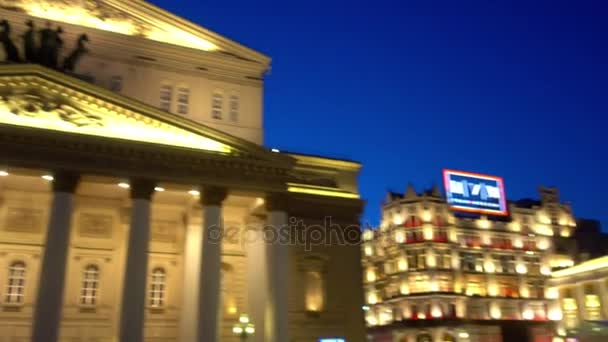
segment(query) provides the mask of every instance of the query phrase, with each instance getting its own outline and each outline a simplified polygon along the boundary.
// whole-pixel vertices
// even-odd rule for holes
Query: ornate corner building
[[[271,60],[266,56],[140,0],[63,1],[21,0],[0,2],[0,36],[5,63],[0,64],[0,341],[160,342],[165,341],[239,341],[231,327],[246,313],[256,328],[249,341],[270,342],[333,340],[364,341],[363,292],[360,286],[344,287],[343,283],[358,284],[361,277],[359,234],[344,234],[348,227],[357,226],[362,207],[356,180],[361,165],[352,161],[276,151],[263,147],[263,79]],[[292,234],[294,228],[325,224],[330,216],[332,233],[346,235],[347,240],[308,241]]]
[[[577,227],[569,205],[560,203],[557,189],[540,188],[540,200],[522,200],[508,203],[508,216],[495,216],[464,213],[452,210],[437,187],[419,194],[410,185],[404,194],[388,193],[382,209],[382,222],[380,228],[364,230],[362,244],[366,318],[369,338],[373,341],[425,342],[446,341],[551,341],[556,334],[556,321],[562,320],[563,313],[556,288],[548,285],[553,268],[572,266],[572,260],[568,255],[569,238]]]

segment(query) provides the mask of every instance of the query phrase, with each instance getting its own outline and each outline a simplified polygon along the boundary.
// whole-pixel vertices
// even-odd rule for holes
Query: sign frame
[[[448,169],[443,169],[444,189],[446,193],[446,202],[450,210],[454,211],[487,215],[496,216],[510,216],[506,194],[504,180],[502,177],[478,173]],[[499,204],[502,209],[495,209],[497,210],[480,208],[475,208],[468,206],[453,204],[450,188],[450,175],[457,175],[474,178],[490,180],[497,183],[500,193]]]

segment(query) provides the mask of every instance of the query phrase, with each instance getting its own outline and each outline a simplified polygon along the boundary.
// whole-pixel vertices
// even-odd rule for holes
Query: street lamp
[[[239,323],[238,323],[234,325],[232,330],[234,334],[240,336],[240,337],[242,341],[246,341],[249,336],[249,335],[253,335],[255,333],[255,329],[254,324],[251,323],[247,314],[241,314],[239,318]]]

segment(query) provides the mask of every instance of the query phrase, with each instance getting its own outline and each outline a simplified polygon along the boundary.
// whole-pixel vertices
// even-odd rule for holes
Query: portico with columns
[[[360,277],[357,245],[322,246],[311,252],[298,245],[263,242],[264,227],[272,227],[279,234],[286,231],[291,218],[318,223],[330,215],[341,225],[356,225],[362,205],[356,192],[356,174],[360,166],[353,162],[275,152],[233,136],[169,114],[48,69],[33,65],[0,66],[0,91],[10,94],[2,99],[0,107],[11,109],[0,118],[0,245],[5,251],[0,257],[0,281],[13,277],[19,264],[25,269],[20,290],[9,282],[0,292],[0,335],[38,342],[73,341],[178,341],[189,342],[238,341],[230,329],[240,314],[247,313],[257,329],[250,341],[263,342],[306,341],[324,337],[346,337],[350,341],[363,341],[362,294],[358,288],[344,290],[338,279],[350,279],[355,287]],[[308,288],[298,265],[311,257],[324,263],[322,292],[324,308],[307,309]],[[117,137],[111,132],[123,124],[139,124],[146,134]],[[75,108],[75,114],[64,116],[64,108]]]

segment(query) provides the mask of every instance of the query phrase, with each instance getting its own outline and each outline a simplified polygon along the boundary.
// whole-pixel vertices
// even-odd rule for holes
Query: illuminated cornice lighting
[[[4,177],[9,176],[9,173],[8,172],[4,170],[0,170],[0,177]]]
[[[280,150],[275,148],[273,148],[272,147],[271,152],[277,153],[280,153]]]
[[[126,18],[101,17],[95,13],[84,8],[75,6],[68,6],[50,1],[29,1],[22,4],[21,6],[29,15],[40,18],[112,32],[132,36],[142,36],[148,39],[164,43],[186,47],[206,51],[213,51],[218,49],[217,45],[194,34],[185,31],[166,23],[154,23],[159,26],[147,25],[142,25],[134,20]]]
[[[128,189],[130,188],[130,184],[125,182],[121,182],[117,184],[119,187],[124,189]]]
[[[460,332],[458,335],[459,338],[465,339],[469,338],[469,334],[468,333],[463,331],[464,332]]]
[[[608,256],[598,258],[587,261],[575,266],[565,269],[552,272],[552,277],[554,278],[565,277],[583,273],[595,271],[604,268],[608,268]]]
[[[333,197],[357,199],[359,198],[359,194],[343,191],[338,189],[322,187],[312,187],[304,185],[297,185],[289,182],[288,187],[289,192],[315,195]]]
[[[165,190],[165,188],[157,186],[158,187],[156,187],[153,189],[157,192],[164,192]]]
[[[9,101],[1,101],[0,106],[0,123],[17,126],[51,130],[63,132],[117,139],[124,139],[135,141],[224,153],[231,153],[232,147],[197,133],[135,113],[124,115],[102,106],[94,107],[89,104],[79,102],[75,103],[80,108],[67,106],[61,108],[73,111],[75,116],[82,120],[89,120],[91,124],[83,125],[75,124],[65,120],[61,113],[56,110],[47,110],[43,107],[37,108],[26,115],[15,115],[7,103],[11,101],[31,101],[26,97],[11,94]],[[35,100],[46,101],[41,96]]]
[[[198,190],[193,189],[189,191],[188,190],[188,194],[192,195],[193,196],[200,196],[200,191]]]
[[[54,179],[54,177],[52,175],[48,174],[41,176],[42,179],[49,181],[53,181]]]

